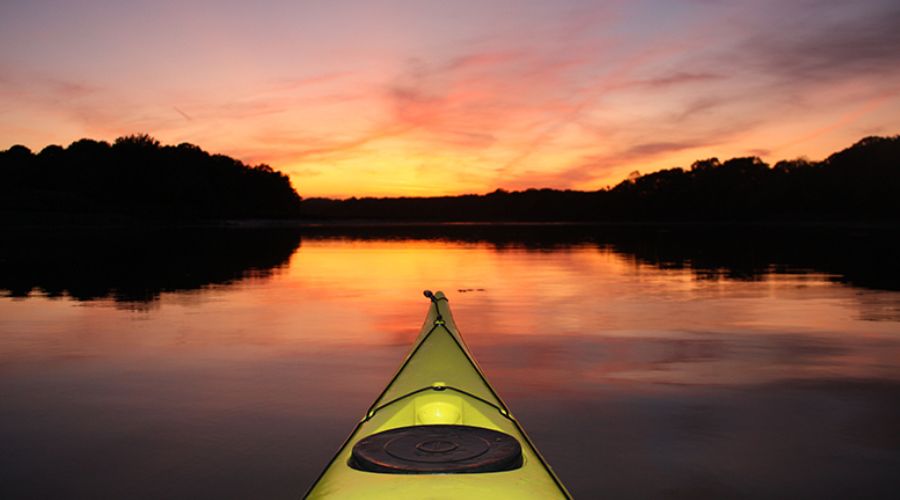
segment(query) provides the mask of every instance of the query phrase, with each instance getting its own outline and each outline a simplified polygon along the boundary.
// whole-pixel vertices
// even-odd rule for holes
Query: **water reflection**
[[[308,486],[398,365],[417,331],[427,305],[422,288],[447,290],[459,327],[485,372],[571,490],[580,498],[758,498],[887,497],[897,490],[896,470],[900,467],[900,322],[896,313],[900,298],[887,263],[879,280],[866,270],[879,263],[854,264],[847,257],[857,252],[880,259],[880,249],[836,250],[831,258],[811,253],[824,240],[738,244],[678,243],[672,233],[655,230],[612,236],[592,227],[576,232],[555,227],[510,228],[446,228],[431,235],[410,227],[391,237],[380,227],[363,231],[290,229],[237,235],[248,247],[243,258],[215,257],[237,243],[222,239],[191,255],[198,266],[204,258],[230,260],[180,288],[161,277],[151,289],[154,308],[139,311],[115,309],[120,279],[107,273],[95,295],[77,293],[77,273],[56,287],[64,297],[0,298],[0,467],[5,497],[294,498]],[[18,279],[42,289],[50,278]]]
[[[228,284],[247,277],[266,278],[283,266],[299,246],[300,238],[296,231],[200,228],[113,229],[74,229],[6,231],[0,239],[0,288],[13,297],[26,297],[35,291],[49,297],[69,296],[77,300],[92,300],[110,298],[119,303],[136,305],[157,300],[161,293],[193,290],[214,284]]]
[[[516,224],[487,225],[471,224],[446,224],[429,226],[401,225],[305,228],[303,234],[309,237],[379,240],[438,240],[472,243],[488,243],[498,250],[513,248],[550,251],[588,244],[608,249],[661,269],[691,269],[697,279],[721,279],[750,280],[773,274],[811,271],[830,275],[836,280],[862,287],[900,291],[900,264],[893,256],[900,252],[900,229],[889,226],[854,227],[808,226],[804,227],[683,225],[679,226],[640,226],[546,224],[542,225]]]
[[[155,301],[161,292],[188,291],[216,284],[228,284],[246,278],[266,278],[281,268],[300,245],[301,238],[358,241],[440,241],[490,245],[496,250],[525,249],[535,251],[555,251],[587,246],[613,251],[640,265],[650,265],[662,270],[690,270],[695,280],[757,280],[780,274],[814,273],[859,287],[887,290],[900,290],[900,265],[894,257],[900,250],[900,235],[896,229],[879,227],[843,229],[811,227],[802,228],[703,226],[694,227],[612,226],[551,224],[539,225],[517,224],[493,225],[467,224],[291,227],[110,229],[12,230],[0,234],[0,289],[10,296],[23,298],[34,292],[51,297],[69,296],[78,300],[112,299],[123,304]],[[896,308],[889,306],[871,311],[872,320],[900,313]]]

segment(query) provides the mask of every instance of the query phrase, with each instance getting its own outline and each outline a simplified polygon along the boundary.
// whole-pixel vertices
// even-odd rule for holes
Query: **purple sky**
[[[264,162],[289,173],[301,194],[338,196],[483,192],[498,188],[546,187],[592,189],[618,182],[630,172],[684,166],[699,158],[757,155],[770,162],[804,155],[816,160],[867,135],[900,134],[900,5],[895,1],[770,1],[736,2],[710,0],[623,2],[505,1],[305,1],[217,2],[37,1],[5,1],[0,8],[0,148],[20,143],[37,151],[49,144],[65,145],[82,137],[110,140],[127,133],[150,133],[165,143],[188,142],[253,163]]]

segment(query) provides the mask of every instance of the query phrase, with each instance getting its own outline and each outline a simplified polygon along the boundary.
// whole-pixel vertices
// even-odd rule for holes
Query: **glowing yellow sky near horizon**
[[[432,195],[490,192],[495,189],[555,188],[594,189],[616,184],[636,170],[645,173],[710,157],[759,156],[771,163],[800,156],[818,160],[869,135],[900,134],[900,41],[894,21],[900,14],[891,2],[877,0],[813,7],[765,1],[744,5],[651,1],[638,3],[528,0],[513,2],[302,2],[267,1],[249,6],[234,1],[185,5],[170,1],[110,5],[98,0],[78,0],[61,6],[39,1],[4,6],[0,22],[0,44],[11,49],[0,53],[0,150],[21,143],[37,151],[49,144],[66,145],[83,137],[109,141],[126,134],[147,133],[167,144],[186,142],[254,164],[264,162],[288,174],[301,196]]]

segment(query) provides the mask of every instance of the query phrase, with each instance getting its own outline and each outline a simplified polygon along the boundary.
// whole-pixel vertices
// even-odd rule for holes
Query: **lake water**
[[[463,335],[485,373],[569,489],[578,498],[893,498],[900,489],[900,298],[895,233],[869,229],[830,231],[565,227],[447,226],[435,228],[125,230],[5,233],[0,266],[0,498],[297,498],[305,491],[394,372],[418,332],[428,306],[422,289],[444,290]]]

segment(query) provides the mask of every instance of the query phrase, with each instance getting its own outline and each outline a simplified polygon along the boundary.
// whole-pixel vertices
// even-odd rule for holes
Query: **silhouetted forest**
[[[50,145],[34,155],[27,147],[18,145],[0,153],[0,211],[38,213],[113,214],[132,217],[151,218],[271,218],[294,216],[298,213],[300,198],[294,190],[287,176],[266,165],[249,166],[228,156],[209,154],[193,144],[184,143],[174,146],[161,146],[159,142],[147,135],[134,135],[117,138],[113,144],[83,138],[65,147]]]
[[[345,200],[314,198],[301,200],[286,176],[266,165],[251,167],[224,155],[212,155],[191,144],[164,146],[146,134],[118,138],[113,144],[83,138],[66,147],[48,146],[36,155],[22,145],[0,152],[0,212],[19,214],[107,214],[168,219],[288,218],[306,220],[478,221],[731,222],[800,221],[898,221],[900,207],[900,137],[868,137],[818,163],[802,159],[781,161],[771,166],[756,157],[733,158],[723,162],[715,158],[695,161],[689,168],[673,168],[642,175],[635,174],[612,188],[593,191],[537,189],[515,192],[498,190],[488,194],[421,198],[352,198]]]
[[[900,212],[900,136],[888,137],[868,137],[820,162],[801,159],[782,161],[770,166],[757,157],[733,158],[723,162],[715,158],[696,161],[688,169],[674,168],[643,175],[634,175],[612,188],[592,192],[544,189],[533,189],[517,192],[498,190],[486,195],[471,195],[425,198],[353,198],[345,200],[307,198],[301,203],[304,217],[315,219],[358,219],[472,221],[766,221],[802,220],[809,221],[898,221]]]

